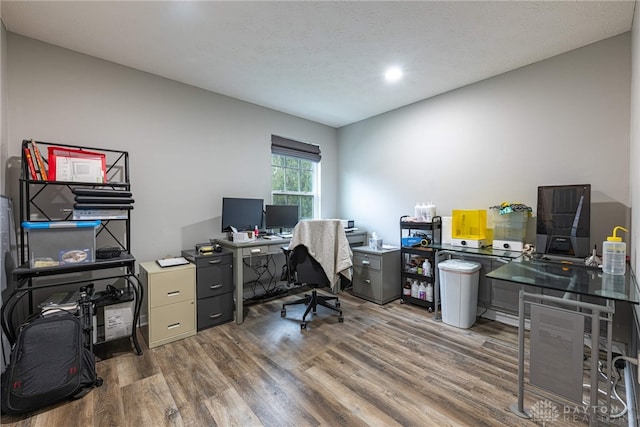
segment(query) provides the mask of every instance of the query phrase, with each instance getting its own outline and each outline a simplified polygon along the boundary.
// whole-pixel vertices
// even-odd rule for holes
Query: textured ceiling
[[[103,59],[335,127],[346,125],[630,30],[635,1],[418,1],[362,2],[296,1],[292,2],[196,1],[1,1],[2,20],[9,31]],[[405,79],[393,85],[385,83],[383,76],[385,67],[398,65],[405,71]]]

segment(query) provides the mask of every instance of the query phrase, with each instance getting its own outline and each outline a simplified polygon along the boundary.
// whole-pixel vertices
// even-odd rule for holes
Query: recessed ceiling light
[[[385,74],[385,79],[389,82],[395,82],[401,79],[402,75],[403,74],[401,69],[397,67],[392,67],[387,70]]]

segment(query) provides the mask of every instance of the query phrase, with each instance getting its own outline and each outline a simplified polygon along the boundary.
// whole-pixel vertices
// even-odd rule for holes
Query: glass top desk
[[[488,273],[487,277],[506,281],[569,293],[637,304],[640,304],[640,295],[634,273],[628,264],[626,275],[612,275],[603,273],[601,269],[582,265],[559,261],[538,260],[526,255],[524,255]]]
[[[640,297],[634,273],[628,264],[625,275],[612,275],[603,273],[601,269],[559,260],[549,260],[539,259],[535,256],[524,255],[488,273],[487,277],[523,285],[528,285],[565,293],[563,298],[544,295],[534,295],[521,290],[519,299],[518,376],[518,402],[510,406],[513,413],[528,419],[531,414],[524,407],[524,389],[541,389],[573,402],[583,402],[584,393],[583,376],[584,355],[583,340],[587,333],[584,327],[585,320],[591,320],[590,341],[600,343],[602,320],[606,325],[606,362],[605,366],[606,376],[605,392],[607,397],[605,409],[611,412],[612,328],[616,302],[640,304]],[[598,399],[599,389],[598,369],[599,357],[591,357],[589,403],[589,425],[596,425],[600,404]],[[529,361],[529,381],[525,382],[525,304],[530,308]],[[582,302],[582,296],[596,298],[597,303]],[[549,336],[555,336],[555,341],[550,345]],[[547,302],[553,305],[544,306]]]
[[[512,251],[500,249],[495,249],[491,247],[474,248],[463,246],[456,246],[449,244],[441,244],[431,243],[428,247],[440,252],[444,252],[481,256],[489,256],[510,259],[515,259],[522,256],[522,252]]]

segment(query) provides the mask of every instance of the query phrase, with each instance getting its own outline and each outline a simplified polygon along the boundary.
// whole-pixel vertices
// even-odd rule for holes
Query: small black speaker
[[[111,259],[120,257],[122,252],[122,249],[118,247],[102,247],[104,248],[100,248],[96,249],[96,254],[95,252],[96,259]]]

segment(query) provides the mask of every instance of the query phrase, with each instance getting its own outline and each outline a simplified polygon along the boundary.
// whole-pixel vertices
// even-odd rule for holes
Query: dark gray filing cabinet
[[[400,249],[391,249],[373,250],[366,246],[352,248],[354,257],[353,264],[353,282],[352,293],[357,296],[379,304],[385,304],[401,297],[401,288],[398,283],[400,260]]]
[[[224,323],[232,320],[234,307],[233,292],[233,254],[229,251],[215,252],[208,254],[199,254],[195,249],[182,251],[183,256],[196,265],[196,287],[197,309],[197,327],[198,331]]]

